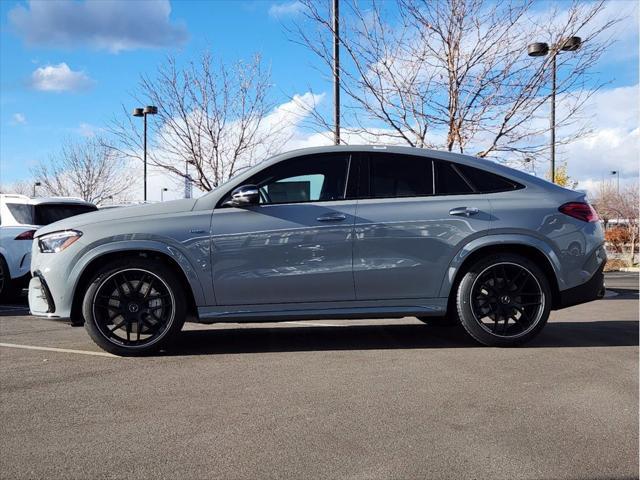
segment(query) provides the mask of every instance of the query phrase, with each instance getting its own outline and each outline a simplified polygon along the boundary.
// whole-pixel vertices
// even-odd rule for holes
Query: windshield
[[[77,215],[90,212],[97,210],[96,206],[64,203],[58,204],[42,204],[38,205],[18,204],[7,203],[7,207],[17,222],[22,224],[31,225],[40,225],[42,226]]]

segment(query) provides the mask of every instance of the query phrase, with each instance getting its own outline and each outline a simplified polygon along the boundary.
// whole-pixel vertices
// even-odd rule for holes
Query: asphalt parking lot
[[[0,478],[30,478],[169,478],[192,479],[227,478],[401,478],[638,478],[638,275],[608,274],[607,285],[613,291],[603,300],[553,313],[549,325],[535,341],[523,348],[497,349],[477,346],[457,329],[430,327],[410,318],[400,320],[330,321],[187,327],[174,349],[154,357],[133,359],[104,356],[81,328],[28,316],[23,303],[0,306]]]

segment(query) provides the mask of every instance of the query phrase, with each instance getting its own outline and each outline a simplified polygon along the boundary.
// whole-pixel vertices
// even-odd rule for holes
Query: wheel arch
[[[479,259],[490,254],[509,253],[519,254],[533,261],[541,268],[548,279],[552,294],[552,308],[559,303],[562,279],[559,274],[560,266],[557,254],[545,243],[535,238],[492,238],[488,236],[477,240],[462,248],[450,263],[441,288],[440,296],[451,299],[455,297],[454,293],[465,272]]]
[[[127,257],[153,258],[163,263],[173,271],[183,288],[187,302],[187,317],[197,318],[197,301],[202,299],[203,293],[198,280],[186,272],[184,264],[185,259],[178,259],[164,251],[147,246],[138,248],[119,248],[94,254],[83,262],[78,262],[83,266],[78,271],[72,292],[71,317],[72,323],[78,325],[83,323],[82,310],[83,292],[82,285],[87,285],[93,275],[103,266],[114,260],[120,260]],[[192,270],[189,264],[187,271]]]

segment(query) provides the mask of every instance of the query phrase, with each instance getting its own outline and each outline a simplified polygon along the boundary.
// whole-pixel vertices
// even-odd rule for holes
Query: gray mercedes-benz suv
[[[488,346],[522,345],[541,331],[551,311],[603,296],[603,267],[606,259],[601,224],[584,195],[489,161],[460,155],[405,147],[336,146],[299,150],[279,155],[241,174],[201,198],[116,209],[76,216],[38,230],[33,245],[29,303],[32,314],[71,319],[74,324],[84,323],[91,338],[106,351],[123,355],[144,354],[167,344],[188,320],[202,323],[331,318],[416,317],[426,322],[459,321],[471,337]]]

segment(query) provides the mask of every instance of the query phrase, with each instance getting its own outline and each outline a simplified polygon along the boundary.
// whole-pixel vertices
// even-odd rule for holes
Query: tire
[[[0,301],[4,301],[9,299],[14,292],[14,290],[8,266],[3,256],[0,256]]]
[[[186,315],[186,304],[184,291],[174,272],[162,262],[150,259],[130,258],[104,266],[93,276],[85,293],[82,306],[86,330],[94,342],[107,352],[122,356],[139,356],[152,353],[168,345],[182,328]]]
[[[535,263],[523,256],[515,254],[495,254],[478,261],[467,270],[458,286],[456,296],[456,305],[461,324],[469,335],[479,342],[487,346],[506,347],[521,345],[535,337],[544,327],[550,314],[552,299],[549,281],[544,273]]]

